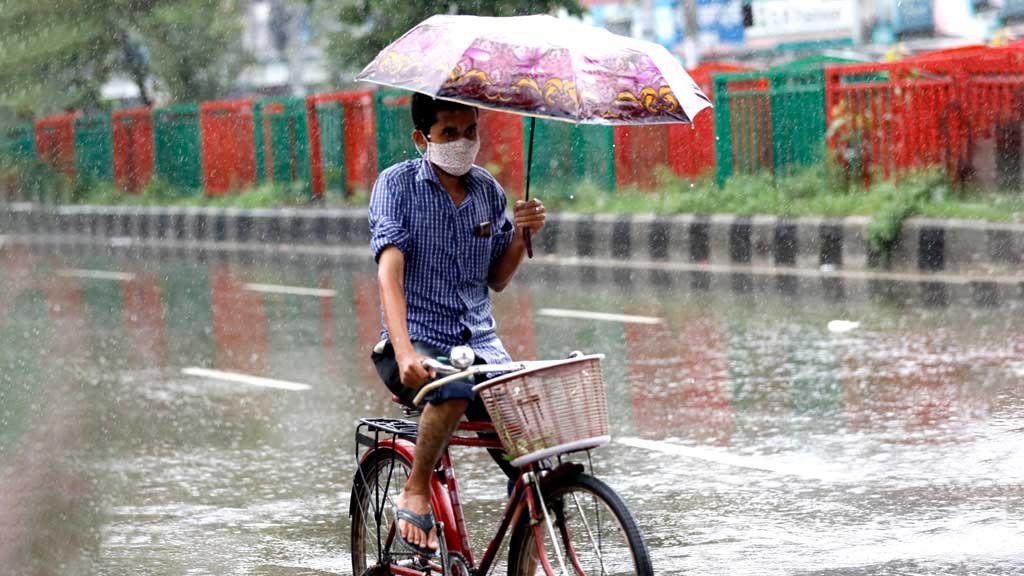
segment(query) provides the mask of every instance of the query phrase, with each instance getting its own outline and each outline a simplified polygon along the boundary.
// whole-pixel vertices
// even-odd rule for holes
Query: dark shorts
[[[473,422],[491,422],[490,416],[479,397],[472,389],[477,379],[468,379],[447,384],[427,394],[424,401],[436,405],[452,400],[470,400],[465,413],[466,420]],[[418,390],[401,384],[399,370],[391,344],[387,343],[382,354],[372,352],[371,358],[380,377],[390,392],[400,399],[403,404],[411,407]],[[509,493],[519,470],[511,466],[502,450],[487,449],[491,456],[509,479]],[[435,358],[439,356],[446,356],[446,352],[421,343],[413,343],[416,352],[425,356]],[[491,433],[477,433],[481,438],[496,439],[498,435]],[[479,357],[475,363],[485,363]],[[486,376],[479,375],[482,381]]]
[[[418,390],[401,384],[399,368],[391,344],[387,343],[382,354],[372,353],[371,358],[380,377],[391,393],[400,399],[403,404],[411,406]],[[449,383],[428,393],[423,401],[436,405],[452,400],[467,400],[474,404],[480,404],[479,409],[484,409],[477,395],[472,389],[477,382],[472,378]],[[432,358],[446,356],[447,352],[419,342],[413,342],[416,353]],[[467,408],[467,417],[471,420],[487,420],[484,418],[473,418]],[[479,358],[476,363],[484,363]]]

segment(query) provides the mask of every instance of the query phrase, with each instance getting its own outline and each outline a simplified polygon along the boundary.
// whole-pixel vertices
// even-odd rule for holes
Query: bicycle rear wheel
[[[411,470],[410,462],[393,449],[377,448],[365,459],[354,479],[350,503],[351,535],[351,547],[353,574],[358,576],[366,573],[368,567],[376,566],[386,556],[386,541],[393,522],[394,504],[401,492]]]
[[[569,574],[592,576],[634,575],[647,576],[653,573],[646,544],[633,518],[622,499],[602,481],[585,474],[577,474],[545,489],[544,499],[557,536],[557,545]],[[509,576],[533,576],[544,573],[539,559],[534,530],[529,524],[528,518],[516,525],[510,542],[508,568]],[[548,531],[542,524],[544,542],[543,547],[549,562],[556,572],[560,569],[558,559]]]

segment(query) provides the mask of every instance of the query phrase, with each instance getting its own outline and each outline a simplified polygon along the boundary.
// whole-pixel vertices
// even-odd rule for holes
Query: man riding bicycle
[[[378,280],[383,312],[382,340],[371,355],[377,370],[389,390],[408,406],[420,388],[436,375],[422,363],[427,359],[447,355],[454,346],[471,346],[480,361],[496,364],[512,361],[496,334],[488,290],[502,291],[516,272],[526,252],[522,229],[537,233],[544,227],[545,209],[539,200],[515,202],[513,222],[506,214],[507,200],[503,189],[489,172],[473,164],[480,146],[476,108],[415,93],[412,98],[413,142],[424,157],[399,163],[382,172],[374,185],[369,210],[372,250],[378,265]],[[430,508],[430,474],[463,414],[470,420],[487,420],[487,413],[473,389],[473,381],[454,382],[427,394],[420,420],[412,471],[397,502],[398,534],[412,549],[430,556],[439,547]],[[495,459],[509,476],[517,472],[498,455]]]

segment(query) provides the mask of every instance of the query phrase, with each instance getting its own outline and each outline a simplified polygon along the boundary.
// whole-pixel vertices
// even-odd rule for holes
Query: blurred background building
[[[244,33],[243,44],[253,56],[254,63],[248,67],[239,82],[250,91],[271,95],[287,94],[296,95],[305,95],[311,87],[321,85],[328,79],[323,37],[329,30],[315,26],[314,4],[284,0],[248,0],[244,7]]]
[[[974,43],[999,42],[1020,35],[1024,30],[1024,0],[625,0],[582,0],[589,14],[584,18],[591,23],[621,33],[658,42],[685,59],[690,67],[702,60],[739,58],[769,63],[827,50],[853,51],[868,57],[878,57],[891,51],[898,42],[899,49],[910,52]]]
[[[1024,0],[578,0],[584,10],[583,21],[618,33],[658,42],[680,57],[689,68],[708,60],[743,62],[749,65],[773,65],[804,56],[823,53],[871,59],[901,56],[915,52],[975,43],[1004,43],[1024,35]],[[348,88],[347,81],[358,66],[345,67],[331,60],[328,45],[346,32],[336,19],[338,8],[333,2],[294,0],[240,0],[244,34],[242,43],[251,60],[237,80],[234,94],[305,95],[319,90]],[[130,100],[139,92],[129,79],[115,75],[103,88],[108,99]]]

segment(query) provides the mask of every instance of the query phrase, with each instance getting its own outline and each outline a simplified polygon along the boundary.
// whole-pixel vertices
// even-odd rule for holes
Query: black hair
[[[430,129],[437,121],[437,116],[438,112],[447,111],[457,111],[468,109],[476,111],[476,108],[465,104],[442,99],[437,99],[421,93],[417,92],[413,94],[411,104],[411,114],[414,127],[425,135],[429,135]]]

